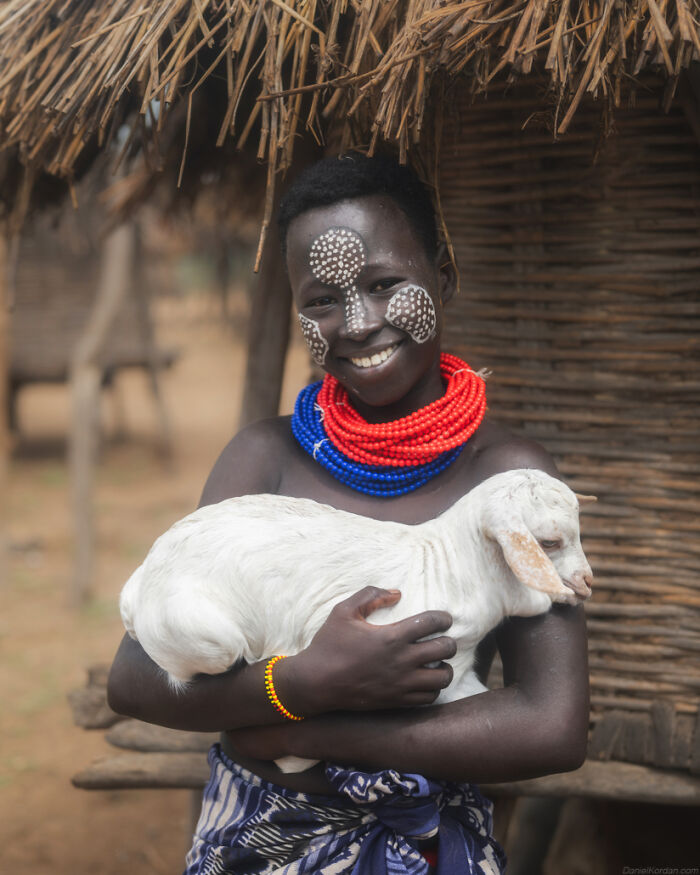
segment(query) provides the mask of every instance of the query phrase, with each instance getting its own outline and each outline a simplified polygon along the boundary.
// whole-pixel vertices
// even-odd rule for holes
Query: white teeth
[[[397,343],[378,353],[373,354],[371,357],[351,358],[350,359],[353,364],[358,367],[367,368],[381,364],[391,356],[397,347]]]

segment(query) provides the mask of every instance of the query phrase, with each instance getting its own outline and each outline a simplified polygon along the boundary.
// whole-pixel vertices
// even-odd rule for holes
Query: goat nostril
[[[589,597],[591,593],[591,585],[593,581],[593,577],[591,571],[578,571],[571,575],[569,585],[570,587],[576,594],[585,598]]]

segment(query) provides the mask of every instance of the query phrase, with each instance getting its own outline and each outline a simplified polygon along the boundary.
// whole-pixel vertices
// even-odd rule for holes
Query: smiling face
[[[346,201],[308,211],[292,221],[287,235],[287,261],[290,279],[302,329],[315,361],[345,386],[359,411],[369,420],[395,419],[440,397],[444,393],[439,370],[440,339],[442,304],[452,295],[455,280],[450,267],[440,268],[429,258],[422,243],[405,214],[390,197],[375,195]]]

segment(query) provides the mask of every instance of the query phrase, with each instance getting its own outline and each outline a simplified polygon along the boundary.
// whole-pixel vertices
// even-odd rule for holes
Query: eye
[[[542,548],[546,550],[553,550],[561,548],[561,541],[557,540],[543,540],[545,539],[539,541]]]
[[[304,305],[304,309],[311,309],[325,307],[335,303],[335,298],[329,295],[322,295],[309,301]]]
[[[370,291],[372,293],[386,291],[401,282],[402,280],[396,277],[388,277],[376,281],[370,285]]]

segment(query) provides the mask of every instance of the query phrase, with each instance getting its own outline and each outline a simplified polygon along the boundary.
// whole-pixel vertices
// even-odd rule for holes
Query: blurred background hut
[[[462,292],[448,321],[448,342],[474,365],[491,367],[490,402],[494,415],[548,446],[573,487],[600,497],[583,524],[599,587],[589,612],[593,700],[591,757],[636,763],[641,772],[614,772],[588,794],[608,797],[700,802],[700,597],[697,510],[699,368],[697,352],[700,200],[699,9],[696,0],[614,2],[610,0],[390,0],[380,3],[262,0],[250,3],[210,0],[90,2],[83,0],[14,0],[0,8],[0,119],[5,160],[0,173],[9,233],[62,179],[67,190],[122,131],[115,162],[122,174],[109,190],[113,217],[127,216],[143,200],[190,204],[213,183],[220,214],[259,219],[261,229],[242,423],[277,412],[289,326],[290,302],[271,227],[275,199],[288,171],[328,149],[388,149],[414,164],[434,189],[444,235],[460,267]],[[660,773],[645,766],[675,770],[662,791],[651,792]]]

